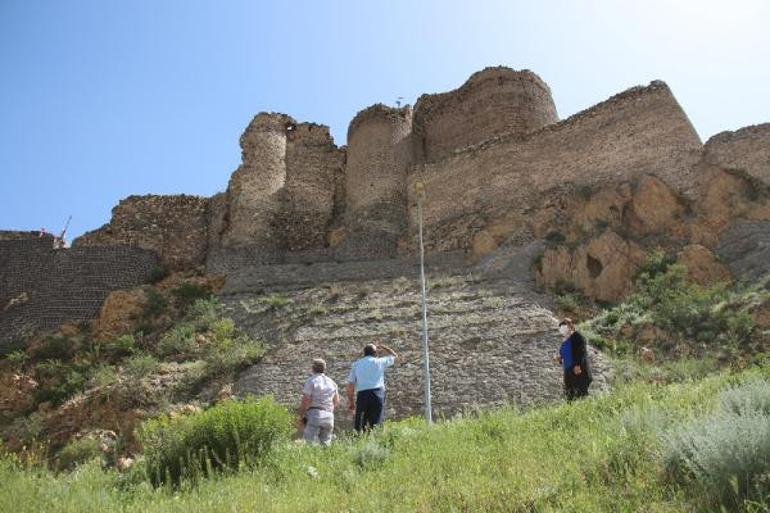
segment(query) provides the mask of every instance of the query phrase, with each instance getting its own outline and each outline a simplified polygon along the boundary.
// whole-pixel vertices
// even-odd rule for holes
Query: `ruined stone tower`
[[[516,71],[503,67],[484,69],[474,74],[458,89],[445,93],[421,95],[416,104],[414,115],[414,130],[420,142],[418,149],[423,160],[432,161],[447,157],[455,151],[486,141],[500,134],[524,135],[559,120],[549,87],[536,74],[528,70]]]
[[[249,246],[258,246],[268,249],[278,249],[283,245],[284,235],[281,230],[276,228],[276,218],[281,208],[281,200],[280,193],[286,182],[286,165],[285,158],[287,142],[286,131],[288,126],[294,125],[295,121],[290,116],[261,113],[253,119],[240,139],[242,154],[242,163],[232,176],[228,186],[227,218],[228,222],[222,233],[221,245],[228,247]]]
[[[412,112],[410,107],[397,109],[378,104],[361,111],[351,122],[348,132],[348,141],[345,189],[347,213],[346,220],[348,235],[343,247],[343,252],[353,258],[370,256],[389,257],[395,256],[398,240],[406,226],[407,171],[413,160],[411,132]]]

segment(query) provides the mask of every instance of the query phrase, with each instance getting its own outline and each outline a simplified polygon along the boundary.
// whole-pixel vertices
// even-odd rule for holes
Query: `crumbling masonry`
[[[548,86],[535,73],[499,67],[478,71],[455,91],[421,96],[413,107],[394,108],[379,104],[364,109],[350,122],[346,146],[336,147],[326,126],[298,122],[286,114],[258,113],[240,139],[242,158],[225,191],[210,198],[186,196],[130,196],[114,207],[111,222],[75,240],[72,252],[98,247],[134,247],[154,252],[170,271],[197,268],[232,276],[249,267],[265,286],[291,282],[295,268],[308,279],[339,271],[344,276],[371,272],[371,268],[400,270],[415,255],[416,203],[412,183],[421,178],[428,192],[424,210],[426,242],[430,257],[449,267],[503,259],[511,250],[538,243],[542,246],[532,262],[532,274],[544,286],[568,284],[604,301],[616,299],[627,291],[630,278],[652,244],[680,250],[694,243],[730,265],[731,254],[721,246],[722,236],[743,221],[769,222],[770,207],[765,208],[764,187],[770,183],[770,124],[717,135],[704,146],[668,87],[661,81],[633,88],[560,122]],[[18,287],[6,261],[0,261],[4,301]],[[7,310],[0,318],[0,329],[7,329]],[[390,264],[369,268],[364,263],[382,261]],[[2,255],[15,255],[8,245]],[[239,287],[233,278],[228,287]]]

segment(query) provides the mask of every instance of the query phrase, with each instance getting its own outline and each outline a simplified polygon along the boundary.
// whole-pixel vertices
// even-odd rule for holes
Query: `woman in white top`
[[[319,443],[327,447],[331,442],[334,425],[334,409],[340,401],[337,384],[325,374],[326,364],[324,360],[319,358],[312,361],[312,375],[305,381],[302,398],[298,413],[298,427],[304,430],[304,439],[310,443]]]

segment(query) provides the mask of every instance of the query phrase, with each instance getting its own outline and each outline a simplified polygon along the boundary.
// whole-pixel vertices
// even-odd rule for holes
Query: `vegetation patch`
[[[140,429],[140,438],[143,445],[147,472],[154,485],[169,483],[177,485],[184,479],[197,480],[216,471],[228,470],[233,471],[258,464],[267,457],[277,443],[287,440],[290,430],[290,415],[284,408],[279,406],[269,398],[259,400],[229,401],[219,404],[203,412],[187,416],[163,417],[145,422]]]
[[[636,358],[645,350],[649,358],[663,359],[676,365],[689,360],[709,363],[711,371],[718,366],[733,366],[744,367],[770,347],[768,334],[755,320],[756,313],[770,300],[770,282],[766,279],[754,284],[720,285],[705,287],[687,280],[687,269],[659,252],[653,255],[637,277],[636,291],[623,302],[599,312],[594,318],[581,324],[580,328],[593,344],[612,354],[622,366],[625,358]],[[560,302],[572,308],[571,298],[565,298]]]

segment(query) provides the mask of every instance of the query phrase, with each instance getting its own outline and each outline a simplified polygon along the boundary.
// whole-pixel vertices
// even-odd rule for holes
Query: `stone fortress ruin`
[[[394,108],[379,104],[364,109],[350,122],[346,146],[336,147],[326,126],[299,122],[284,114],[261,113],[255,116],[241,137],[242,162],[232,175],[226,191],[209,198],[185,196],[130,196],[116,205],[110,223],[75,240],[74,248],[127,245],[155,251],[170,270],[204,267],[210,272],[232,275],[246,267],[321,264],[314,271],[341,270],[340,263],[411,260],[415,253],[416,205],[413,184],[419,177],[428,192],[424,210],[427,249],[434,261],[446,264],[478,262],[500,250],[545,240],[547,247],[537,263],[536,276],[545,286],[564,281],[602,300],[618,300],[629,283],[617,277],[628,273],[650,241],[681,247],[694,243],[717,252],[723,232],[739,217],[763,222],[761,198],[739,199],[747,187],[761,190],[769,178],[770,126],[766,124],[717,135],[704,145],[668,87],[661,81],[630,89],[565,120],[559,120],[549,88],[535,73],[495,66],[476,73],[454,92],[421,95],[414,107]],[[629,258],[608,258],[619,251]],[[276,267],[269,274],[282,275]]]
[[[634,275],[652,248],[663,248],[687,264],[694,278],[705,282],[732,277],[752,277],[770,269],[765,248],[770,238],[770,123],[718,134],[704,145],[666,84],[658,81],[626,91],[561,121],[547,84],[532,72],[494,66],[475,73],[455,91],[420,96],[415,105],[396,108],[378,104],[360,111],[349,124],[346,146],[336,146],[326,126],[300,122],[285,114],[259,113],[241,135],[242,160],[224,191],[209,198],[190,196],[129,196],[113,209],[111,222],[76,239],[66,258],[36,240],[0,240],[0,310],[0,333],[17,329],[21,318],[48,329],[65,320],[90,320],[109,291],[148,280],[152,257],[170,271],[196,270],[227,276],[223,298],[277,289],[301,291],[324,283],[392,279],[416,274],[417,199],[413,185],[419,178],[428,193],[423,206],[428,270],[433,273],[476,274],[499,280],[521,293],[535,282],[545,288],[569,286],[602,301],[616,301],[628,292]],[[296,348],[278,348],[267,356],[260,371],[244,379],[255,389],[289,397],[307,362],[297,360]],[[343,341],[329,323],[327,338],[320,339],[301,329],[281,334],[311,353],[349,350],[374,331]],[[460,346],[498,353],[509,333],[502,329],[492,337],[500,343],[484,350],[486,332],[467,335],[447,318],[446,352]],[[546,359],[551,319],[544,309],[531,309],[536,320],[523,319],[512,329],[530,329]],[[28,261],[45,261],[48,271],[87,278],[57,281],[57,304],[47,302],[53,293],[30,278],[38,267],[22,265]],[[485,307],[487,312],[506,311],[514,316],[523,303],[501,297]],[[393,393],[408,402],[408,379],[420,379],[408,369],[401,385],[396,378]],[[92,299],[76,311],[62,307],[65,297]],[[513,396],[499,394],[492,378],[488,395],[500,400]],[[505,381],[506,368],[486,369]],[[469,384],[480,368],[465,368]],[[457,359],[435,365],[457,369]],[[436,403],[451,403],[449,389]],[[45,310],[48,317],[28,313]]]

